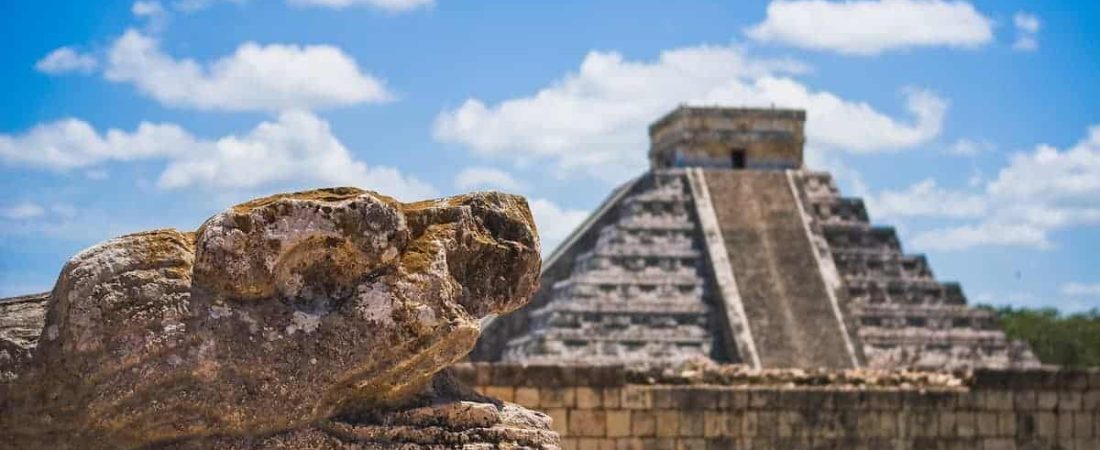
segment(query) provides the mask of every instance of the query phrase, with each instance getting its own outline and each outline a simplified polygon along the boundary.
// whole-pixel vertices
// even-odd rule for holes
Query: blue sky
[[[618,184],[645,169],[646,125],[679,103],[796,107],[808,109],[808,166],[833,172],[845,194],[865,196],[874,222],[897,226],[908,251],[926,253],[941,279],[961,281],[972,302],[1084,309],[1100,306],[1100,60],[1100,5],[1090,2],[888,0],[848,2],[808,1],[614,1],[480,2],[453,0],[196,0],[63,2],[42,0],[0,4],[0,32],[9,44],[0,49],[0,82],[6,87],[0,111],[0,296],[47,290],[67,257],[93,243],[128,232],[161,227],[191,228],[235,201],[290,189],[353,184],[408,200],[492,187],[529,196],[548,251]]]

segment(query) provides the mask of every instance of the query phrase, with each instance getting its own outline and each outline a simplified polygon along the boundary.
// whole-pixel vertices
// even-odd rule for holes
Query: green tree
[[[1000,325],[1009,338],[1023,340],[1029,344],[1036,355],[1043,363],[1074,367],[1100,366],[1100,310],[1094,309],[1088,312],[1064,315],[1052,308],[1036,309],[1004,307],[992,308],[985,306],[998,312]]]

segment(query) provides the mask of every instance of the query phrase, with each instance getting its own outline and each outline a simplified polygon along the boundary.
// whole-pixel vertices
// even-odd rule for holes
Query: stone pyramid
[[[923,256],[905,254],[893,228],[872,225],[861,199],[841,196],[828,173],[806,170],[802,164],[805,114],[801,110],[680,107],[649,127],[651,170],[615,189],[605,202],[544,261],[541,289],[527,308],[489,324],[471,359],[542,364],[627,364],[672,361],[701,357],[765,368],[797,367],[914,369],[948,369],[1039,365],[1025,345],[1007,340],[992,312],[968,307],[959,284],[937,281]]]

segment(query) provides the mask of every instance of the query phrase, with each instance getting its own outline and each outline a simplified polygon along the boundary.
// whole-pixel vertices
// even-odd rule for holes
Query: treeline
[[[997,312],[1001,326],[1009,338],[1022,340],[1029,343],[1036,356],[1044,363],[1073,367],[1093,367],[1100,366],[1100,310],[1096,309],[1087,312],[1064,315],[1052,308],[1036,309],[1005,307],[992,308],[984,306]]]

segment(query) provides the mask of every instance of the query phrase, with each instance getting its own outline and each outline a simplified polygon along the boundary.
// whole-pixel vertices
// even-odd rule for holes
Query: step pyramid
[[[802,164],[805,113],[800,110],[680,107],[649,127],[651,170],[615,189],[602,205],[544,261],[541,288],[527,308],[489,323],[471,359],[538,364],[631,364],[704,358],[765,368],[823,368],[946,369],[1037,366],[1038,361],[1024,344],[1007,340],[992,311],[970,308],[959,284],[936,281],[925,257],[904,253],[894,228],[872,225],[862,200],[841,196],[829,174],[805,169]]]

